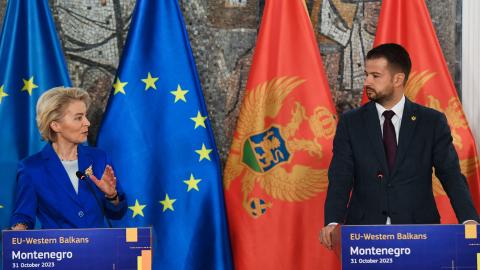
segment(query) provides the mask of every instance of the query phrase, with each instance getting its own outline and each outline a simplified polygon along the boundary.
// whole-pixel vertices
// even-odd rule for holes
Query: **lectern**
[[[338,226],[334,232],[334,247],[341,259],[343,270],[376,269],[453,269],[480,269],[480,242],[477,225],[380,225],[376,226]]]
[[[125,269],[150,270],[152,263],[152,236],[150,228],[113,228],[109,229],[69,229],[47,230],[7,231],[2,231],[3,261],[3,269],[41,269],[70,270]]]

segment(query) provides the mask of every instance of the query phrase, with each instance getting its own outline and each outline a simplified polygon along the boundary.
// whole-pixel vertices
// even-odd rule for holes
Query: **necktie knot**
[[[391,120],[392,118],[395,114],[395,112],[391,110],[387,110],[383,112],[383,117],[384,115],[385,119]]]

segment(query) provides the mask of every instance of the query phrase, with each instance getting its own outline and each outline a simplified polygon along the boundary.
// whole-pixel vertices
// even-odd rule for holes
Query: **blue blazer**
[[[388,215],[391,219],[392,224],[425,224],[440,223],[440,216],[436,205],[432,188],[432,168],[435,168],[435,173],[448,195],[459,222],[470,220],[480,220],[472,201],[465,177],[461,173],[458,157],[452,142],[451,132],[445,115],[439,112],[412,102],[406,99],[399,135],[398,149],[394,169],[390,171],[387,164],[378,114],[374,102],[370,102],[359,108],[346,113],[339,120],[333,146],[333,156],[329,170],[329,183],[325,205],[325,224],[335,222],[345,224],[361,225],[366,224],[385,224]]]
[[[40,220],[43,229],[56,228],[92,228],[105,227],[105,220],[101,210],[94,196],[87,185],[91,186],[100,202],[104,206],[106,216],[111,219],[119,219],[125,214],[127,207],[125,195],[119,182],[117,182],[117,189],[121,202],[116,206],[107,200],[103,194],[90,179],[84,180],[79,180],[78,194],[76,193],[65,169],[49,142],[41,151],[19,162],[14,209],[11,218],[11,224],[24,223],[32,230],[35,226],[36,217]],[[95,176],[101,177],[107,164],[111,164],[108,159],[106,153],[98,149],[78,144],[78,161],[79,171],[84,172],[91,164]]]

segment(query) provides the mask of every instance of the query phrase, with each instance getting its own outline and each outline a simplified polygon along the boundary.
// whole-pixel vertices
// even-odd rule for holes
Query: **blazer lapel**
[[[92,166],[93,169],[93,160],[91,156],[84,146],[82,145],[78,145],[78,161],[79,171],[84,172],[85,174],[85,170],[89,167]]]
[[[42,155],[46,162],[46,167],[50,174],[54,178],[56,183],[63,188],[68,195],[74,201],[78,204],[79,203],[77,195],[70,180],[68,175],[63,166],[61,162],[50,143],[47,143],[45,147],[44,147],[42,151]]]
[[[382,136],[378,114],[374,102],[370,102],[365,106],[365,110],[363,116],[363,120],[366,128],[365,128],[369,139],[376,156],[382,167],[386,173],[388,169]]]
[[[406,99],[405,104],[399,135],[399,140],[396,158],[395,164],[394,168],[393,173],[395,173],[399,165],[404,159],[407,152],[414,133],[417,121],[416,108],[415,104],[408,99]]]
[[[93,160],[91,156],[84,146],[82,145],[78,145],[78,163],[79,171],[85,173],[85,171],[88,167],[92,166],[93,169]],[[83,180],[79,180],[79,188],[78,193],[79,201],[83,203],[87,200],[90,200],[91,192],[89,189],[90,188],[86,185],[90,185],[93,190],[95,185],[90,179],[85,179]],[[88,184],[87,181],[91,181]]]

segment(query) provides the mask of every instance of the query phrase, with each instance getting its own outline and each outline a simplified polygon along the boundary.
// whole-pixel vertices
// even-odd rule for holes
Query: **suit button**
[[[84,212],[83,211],[79,211],[78,214],[79,217],[83,217],[84,216]]]

